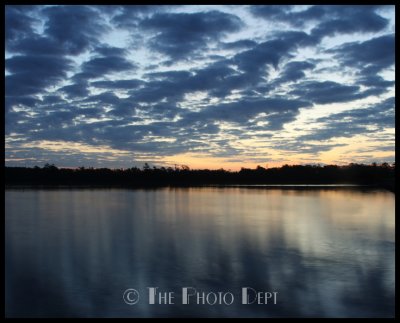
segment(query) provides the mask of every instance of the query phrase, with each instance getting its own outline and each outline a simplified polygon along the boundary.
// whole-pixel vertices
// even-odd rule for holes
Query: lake
[[[206,188],[167,188],[148,190],[106,189],[5,189],[5,317],[254,317],[394,317],[395,273],[395,195],[386,191],[351,188],[285,189],[279,188],[241,187],[227,188],[210,187]]]

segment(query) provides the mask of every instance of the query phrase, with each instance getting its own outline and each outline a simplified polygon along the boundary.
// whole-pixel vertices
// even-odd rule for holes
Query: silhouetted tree
[[[239,172],[227,171],[222,168],[217,170],[201,169],[192,170],[185,164],[175,168],[170,167],[152,168],[146,162],[143,169],[135,167],[124,169],[93,168],[93,167],[86,168],[82,166],[76,169],[57,168],[54,164],[47,164],[42,168],[36,166],[32,168],[18,167],[5,167],[5,185],[66,185],[137,186],[160,186],[224,184],[326,184],[350,183],[369,185],[378,185],[392,188],[394,191],[395,163],[391,164],[386,163],[366,165],[353,163],[345,166],[331,165],[285,165],[266,169],[258,165],[255,169],[246,168],[242,167]]]

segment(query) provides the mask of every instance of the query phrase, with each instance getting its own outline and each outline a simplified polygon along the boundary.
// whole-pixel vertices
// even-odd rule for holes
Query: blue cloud
[[[303,10],[295,10],[294,6],[270,5],[264,6],[250,6],[250,12],[256,16],[267,20],[283,22],[291,25],[297,28],[302,28],[310,22],[318,22],[317,26],[312,29],[311,35],[316,41],[320,41],[323,37],[332,36],[338,34],[349,34],[359,32],[365,33],[372,32],[377,32],[385,29],[388,25],[388,21],[376,12],[382,6],[358,5],[335,5],[315,6],[307,7]]]
[[[46,16],[46,20],[44,32],[46,36],[53,40],[63,49],[64,53],[74,55],[78,54],[99,44],[99,37],[103,33],[108,30],[107,25],[103,21],[99,13],[96,9],[89,6],[58,6],[54,7],[45,7],[42,12]]]
[[[235,160],[242,154],[254,154],[253,160],[261,158],[256,148],[246,152],[230,143],[231,139],[258,139],[267,142],[270,149],[315,154],[337,147],[330,140],[339,136],[349,138],[359,134],[382,140],[385,129],[394,129],[394,98],[386,99],[394,89],[395,81],[387,74],[394,70],[395,54],[395,36],[392,32],[394,15],[393,6],[241,6],[229,8],[219,6],[217,10],[193,6],[116,5],[104,6],[7,6],[5,10],[5,42],[6,46],[5,69],[5,124],[6,138],[12,138],[7,151],[14,149],[16,157],[36,159],[56,158],[56,153],[42,150],[24,150],[18,155],[17,146],[37,140],[61,140],[93,145],[105,145],[155,159],[177,153],[193,152]],[[285,127],[310,112],[314,104],[348,103],[372,96],[378,104],[337,113],[333,110],[329,116],[315,120],[323,126],[302,136]],[[355,40],[347,43],[341,40],[340,35],[353,35]],[[84,155],[74,155],[80,162],[93,157]],[[279,143],[281,132],[291,138]],[[342,84],[336,76],[349,75]]]
[[[369,74],[374,74],[378,73],[384,69],[394,65],[395,57],[395,38],[394,34],[380,36],[363,42],[353,42],[344,44],[327,52],[333,52],[337,59],[346,66],[354,67],[360,71],[360,73]]]
[[[35,11],[35,7],[16,5],[5,5],[5,33],[6,49],[9,49],[12,44],[22,38],[26,38],[31,35],[33,26],[34,24],[39,22],[39,19],[35,18],[30,15],[31,11]]]
[[[215,41],[225,34],[239,31],[243,24],[237,16],[217,11],[208,11],[210,12],[186,13],[157,13],[145,19],[140,22],[140,27],[146,30],[158,33],[150,39],[150,48],[159,52],[175,60],[187,59],[196,52],[200,52],[206,50],[211,41]]]
[[[24,55],[13,56],[5,60],[6,70],[11,74],[6,76],[5,81],[5,90],[6,96],[23,96],[41,93],[44,90],[49,86],[57,84],[65,79],[72,65],[71,60],[64,57],[54,56],[48,56],[44,54],[35,56],[31,55],[30,56]]]

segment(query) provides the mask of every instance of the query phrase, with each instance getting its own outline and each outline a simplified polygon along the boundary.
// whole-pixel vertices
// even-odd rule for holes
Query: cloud
[[[19,95],[15,96],[5,96],[5,102],[6,112],[11,111],[13,106],[16,105],[21,105],[26,107],[33,108],[39,103],[41,102],[40,100],[34,97],[30,96],[22,96]]]
[[[124,55],[127,52],[123,49],[115,47],[106,47],[102,46],[95,49],[94,53],[95,57],[83,63],[80,67],[81,72],[75,75],[74,75],[73,79],[80,81],[89,79],[98,78],[104,75],[116,72],[125,72],[133,70],[137,68],[136,64],[133,63],[125,58]]]
[[[308,46],[312,43],[309,35],[303,32],[291,31],[283,32],[276,34],[275,38],[259,44],[255,47],[249,50],[240,53],[234,56],[232,60],[243,72],[250,73],[259,76],[260,70],[264,68],[268,64],[275,68],[276,68],[281,60],[290,58],[293,54],[293,52],[297,50],[299,46]]]
[[[360,92],[360,87],[356,85],[345,85],[330,81],[319,82],[315,81],[307,81],[296,85],[296,89],[288,93],[296,95],[312,102],[320,104],[324,104],[336,102],[347,102],[352,100],[359,99],[365,97],[365,94]]]
[[[207,92],[208,97],[214,97],[223,98],[231,93],[232,90],[245,88],[256,85],[261,80],[255,79],[255,75],[245,72],[238,72],[233,67],[233,61],[229,59],[223,59],[223,60],[212,63],[205,67],[189,71],[179,72],[163,72],[146,74],[150,80],[146,84],[146,86],[138,91],[132,91],[132,97],[139,102],[149,103],[154,102],[158,102],[166,99],[171,102],[176,102],[181,101],[186,94],[200,91]]]
[[[71,60],[64,57],[54,56],[49,56],[44,54],[35,56],[19,55],[13,56],[5,60],[5,66],[7,71],[12,74],[6,76],[5,81],[5,92],[6,96],[23,96],[37,94],[45,90],[47,87],[55,85],[62,81],[66,78],[68,69],[69,71],[72,64]]]
[[[102,57],[94,58],[86,62],[81,65],[81,72],[74,77],[77,79],[87,79],[98,78],[101,76],[115,72],[119,72],[132,70],[137,67],[135,65],[124,58],[116,56],[112,56],[110,57]]]
[[[375,10],[380,7],[372,6],[361,6],[357,5],[355,6],[330,6],[324,7],[327,19],[321,23],[311,31],[312,36],[320,39],[324,37],[331,36],[338,34],[349,34],[359,32],[363,33],[383,31],[388,25],[388,20],[377,14]]]
[[[164,81],[155,81],[153,82],[149,82],[146,87],[145,87],[139,91],[133,91],[132,96],[137,102],[146,103],[153,103],[159,102],[165,99],[175,101],[175,102],[180,100],[184,94],[184,89],[179,87],[180,82]]]
[[[331,140],[338,137],[347,138],[350,146],[353,136],[362,134],[377,142],[394,129],[394,99],[383,100],[394,90],[395,81],[387,73],[394,71],[395,51],[395,36],[388,31],[393,28],[394,6],[239,6],[232,9],[221,6],[212,11],[200,6],[127,6],[123,5],[99,6],[39,6],[6,6],[5,109],[5,130],[10,149],[18,147],[16,142],[27,144],[38,141],[76,142],[99,147],[103,145],[150,160],[185,152],[234,160],[245,155],[247,161],[262,159],[266,148],[278,161],[283,150],[316,155],[339,145]],[[302,118],[312,111],[312,105],[354,101],[368,97],[381,103],[338,113],[333,107],[330,116],[314,120],[320,128],[301,124]],[[24,158],[55,158],[55,151],[24,150]],[[93,156],[74,154],[79,161],[93,160]],[[246,150],[241,142],[255,141],[266,146],[249,145]],[[345,43],[341,36],[354,34],[355,41]],[[105,162],[112,156],[98,155]],[[279,143],[280,134],[286,139]]]
[[[32,32],[33,25],[39,22],[38,19],[31,16],[30,13],[35,7],[16,5],[5,5],[5,33],[6,49],[9,49],[10,45],[12,46],[12,43],[22,38],[25,38],[31,34]]]
[[[305,78],[305,71],[308,70],[312,70],[315,68],[315,64],[312,63],[307,61],[291,61],[284,66],[283,70],[279,76],[279,80],[278,81],[279,83],[294,82]]]
[[[46,106],[51,106],[55,104],[64,103],[65,103],[65,100],[63,99],[58,95],[47,95],[43,97],[43,104]]]
[[[89,95],[89,92],[87,88],[88,84],[83,82],[81,83],[77,83],[65,86],[59,89],[60,91],[65,93],[68,97],[68,98],[72,99],[80,97],[85,97]]]
[[[126,5],[122,6],[111,6],[117,13],[112,19],[112,23],[119,27],[132,28],[137,27],[140,20],[156,12],[161,12],[166,11],[178,6],[154,5]],[[105,6],[98,6],[103,10],[108,13],[109,11],[109,5]]]
[[[213,106],[208,107],[198,112],[189,112],[173,105],[163,104],[152,106],[147,109],[148,115],[154,118],[172,118],[179,114],[181,118],[177,121],[153,121],[146,125],[128,125],[130,119],[124,119],[114,123],[106,121],[87,124],[76,124],[75,119],[80,116],[89,117],[100,117],[105,111],[96,105],[92,108],[83,109],[67,105],[63,108],[59,107],[45,116],[41,115],[34,119],[30,119],[24,131],[29,134],[29,125],[40,122],[41,127],[35,126],[35,132],[30,133],[31,138],[37,140],[69,140],[94,144],[98,142],[105,143],[116,149],[130,149],[140,151],[150,151],[155,148],[162,156],[171,153],[179,153],[204,146],[204,136],[216,135],[221,131],[217,123],[223,121],[246,125],[250,119],[262,113],[266,114],[265,120],[271,120],[271,124],[266,128],[275,130],[280,129],[288,117],[292,120],[297,114],[300,107],[307,106],[307,102],[286,100],[281,97],[261,100],[251,100]],[[109,103],[118,108],[120,101],[110,93],[91,97],[89,102]],[[146,136],[172,137],[177,140],[168,142],[155,140],[147,141]]]
[[[253,99],[243,99],[239,101],[230,103],[226,103],[214,106],[209,106],[203,109],[199,112],[188,112],[180,122],[189,125],[195,121],[200,120],[205,122],[218,121],[225,121],[237,123],[245,123],[250,119],[261,113],[265,113],[267,122],[270,118],[267,114],[271,114],[273,120],[272,124],[274,129],[280,129],[284,123],[288,115],[294,116],[293,115],[297,114],[299,108],[310,106],[309,102],[301,100],[289,100],[284,98],[276,97],[275,98]]]
[[[90,86],[97,87],[95,88],[110,89],[133,90],[134,90],[145,84],[145,82],[141,80],[135,79],[129,79],[131,80],[126,80],[106,81],[98,81],[90,82]]]
[[[369,87],[386,89],[387,88],[392,87],[395,85],[395,81],[389,81],[382,78],[381,76],[377,75],[365,75],[367,76],[362,76],[359,80],[360,84],[364,85]]]
[[[280,144],[274,145],[274,148],[277,149],[287,152],[289,152],[299,154],[311,154],[315,156],[316,155],[320,154],[322,152],[329,151],[336,147],[342,147],[347,145],[345,144],[332,144],[328,143],[316,144],[307,143],[307,142],[300,140],[296,140],[298,141],[290,142],[285,142]]]
[[[131,153],[129,154],[120,154],[116,159],[115,151],[95,152],[87,152],[69,148],[55,150],[51,150],[47,148],[31,147],[25,147],[23,148],[9,148],[5,153],[5,157],[6,161],[11,160],[13,164],[23,167],[30,164],[43,167],[46,163],[55,164],[60,167],[82,166],[89,167],[95,167],[104,168],[102,167],[117,168],[124,167],[129,164],[137,158],[138,154]],[[152,160],[156,161],[155,156]]]
[[[12,133],[20,134],[24,134],[28,130],[32,128],[30,123],[31,119],[27,111],[28,110],[32,110],[40,104],[41,100],[31,96],[5,96],[5,134],[8,135]],[[24,110],[17,109],[16,111],[14,108],[15,106],[19,107],[24,107]]]
[[[33,33],[25,38],[18,39],[11,44],[8,48],[9,52],[19,53],[27,55],[42,55],[45,53],[46,56],[52,55],[63,56],[65,53],[63,49],[56,41],[45,36],[38,35]]]
[[[217,97],[222,98],[228,95],[234,90],[243,90],[250,87],[254,87],[263,82],[268,75],[265,65],[271,65],[277,67],[279,62],[292,56],[291,52],[296,50],[302,44],[308,44],[309,39],[307,34],[302,32],[287,32],[278,34],[276,38],[269,41],[259,44],[254,48],[235,55],[231,58],[221,60],[210,64],[206,67],[190,71],[155,73],[150,73],[146,75],[155,81],[147,83],[145,88],[138,92],[133,92],[133,96],[140,102],[157,102],[166,98],[174,101],[181,100],[185,93],[199,91],[206,91],[210,97]],[[293,77],[296,68],[305,70],[312,67],[310,63],[304,62],[302,63],[298,62],[288,66],[292,66],[292,71],[286,71]]]
[[[395,118],[395,98],[391,97],[382,101],[378,104],[374,104],[366,108],[354,109],[338,113],[334,113],[327,117],[319,118],[315,121],[325,124],[323,126],[309,134],[297,137],[299,141],[303,141],[316,140],[320,141],[340,137],[351,137],[357,134],[371,134],[376,133],[385,128],[394,128]]]
[[[356,5],[331,5],[304,7],[304,10],[298,10],[293,6],[269,5],[263,6],[250,6],[250,12],[257,17],[272,21],[276,21],[288,24],[297,28],[301,28],[313,22],[318,24],[311,30],[311,35],[318,43],[322,38],[339,34],[343,34],[377,32],[385,29],[388,25],[388,20],[382,17],[376,11],[382,6]]]
[[[291,12],[292,6],[270,5],[259,5],[257,6],[249,6],[249,10],[254,16],[262,18],[272,20],[283,21],[287,20],[290,10]]]
[[[104,92],[96,95],[92,95],[85,99],[80,102],[88,107],[93,108],[100,107],[109,109],[108,112],[104,111],[104,116],[116,118],[124,117],[124,123],[129,123],[131,119],[130,117],[134,116],[137,108],[137,102],[130,98],[126,98],[122,99],[117,96],[112,92]]]
[[[65,54],[76,55],[99,44],[99,36],[110,29],[107,26],[97,10],[89,6],[74,6],[69,5],[65,6],[46,7],[41,11],[47,18],[44,28],[44,32],[46,36],[55,41],[61,47]]]
[[[141,111],[144,112],[152,118],[156,120],[165,119],[165,118],[169,119],[173,119],[174,118],[179,114],[184,113],[185,109],[179,108],[176,104],[172,103],[164,102],[166,103],[160,103],[142,108]]]
[[[241,20],[236,16],[218,11],[211,11],[207,12],[187,13],[157,13],[148,18],[142,20],[139,26],[146,31],[158,33],[150,39],[150,48],[163,54],[169,57],[174,61],[187,59],[195,53],[201,53],[206,51],[211,42],[216,41],[226,34],[239,31],[242,26]]]
[[[99,45],[94,49],[94,53],[100,56],[105,57],[110,57],[111,59],[115,57],[122,57],[127,54],[127,50],[125,48],[113,47],[105,45]]]
[[[244,40],[240,40],[232,42],[221,43],[221,48],[229,50],[235,50],[246,49],[251,48],[257,45],[257,42],[247,39],[242,39]]]
[[[118,104],[120,101],[119,97],[114,94],[115,93],[109,92],[104,92],[96,95],[92,95],[84,100],[83,102],[87,102],[105,104],[109,104],[111,105]]]
[[[346,43],[337,47],[337,48],[327,51],[334,54],[335,56],[343,65],[355,68],[364,74],[374,74],[378,73],[384,69],[394,65],[395,59],[395,39],[394,34],[389,34],[387,35],[379,36],[363,42],[356,42]]]
[[[355,109],[331,115],[327,117],[317,119],[318,122],[326,122],[339,121],[348,123],[351,122],[358,125],[374,125],[379,128],[390,127],[394,127],[395,117],[395,98],[391,97],[382,101],[379,103],[372,105],[367,108]]]

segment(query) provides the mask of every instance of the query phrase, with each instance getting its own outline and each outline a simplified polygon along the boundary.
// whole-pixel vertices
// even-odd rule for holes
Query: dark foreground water
[[[394,194],[382,191],[364,191],[350,189],[306,190],[246,188],[187,188],[183,189],[137,190],[102,189],[28,190],[5,190],[5,312],[7,317],[40,317],[55,316],[78,317],[155,317],[159,316],[254,317],[394,317],[395,253],[395,207]],[[149,304],[149,287],[157,287],[153,304]],[[242,304],[242,290],[247,287],[247,301],[254,304]],[[187,297],[181,293],[184,287],[189,287]],[[166,300],[173,304],[158,304]],[[190,304],[181,304],[186,299]]]

